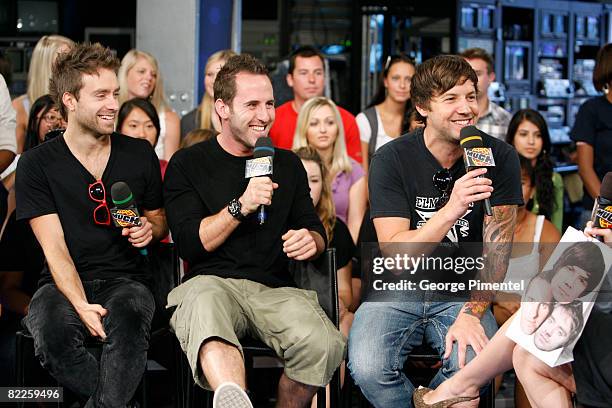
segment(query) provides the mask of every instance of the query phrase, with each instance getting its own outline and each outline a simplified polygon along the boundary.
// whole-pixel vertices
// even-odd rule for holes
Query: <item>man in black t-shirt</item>
[[[170,228],[181,255],[189,264],[188,279],[168,295],[168,306],[177,306],[170,322],[190,364],[194,379],[200,386],[215,390],[213,406],[252,406],[245,392],[245,370],[239,339],[247,335],[256,337],[272,348],[284,362],[285,368],[279,384],[278,406],[307,406],[319,386],[326,385],[344,357],[345,339],[326,316],[312,292],[296,288],[288,274],[289,260],[308,260],[316,258],[325,248],[325,232],[312,204],[305,171],[299,158],[287,150],[275,149],[273,175],[245,179],[245,163],[252,158],[256,140],[267,135],[275,117],[273,91],[265,66],[251,56],[245,54],[230,58],[218,74],[214,84],[215,109],[221,120],[222,130],[217,137],[176,153],[170,162],[165,176],[164,193]],[[261,226],[255,214],[261,205],[266,205],[267,220]],[[238,399],[235,405],[215,405],[227,399]]]
[[[149,143],[113,133],[115,117],[119,109],[117,72],[119,61],[110,50],[99,45],[78,44],[70,51],[59,56],[54,64],[50,84],[51,93],[68,125],[64,134],[24,153],[19,162],[16,174],[17,216],[18,220],[28,220],[48,262],[38,289],[32,298],[25,324],[34,338],[35,350],[42,363],[59,382],[87,400],[87,407],[124,407],[133,396],[146,366],[149,332],[155,306],[152,293],[145,284],[147,277],[143,256],[138,252],[153,240],[163,238],[167,233],[162,197],[159,163]],[[130,185],[135,202],[140,205],[141,225],[129,228],[117,228],[113,226],[109,209],[110,187],[120,180]],[[91,335],[103,341],[101,358],[99,362],[83,347],[84,340]]]
[[[465,172],[459,140],[461,128],[475,124],[478,114],[476,74],[463,58],[456,56],[438,56],[420,64],[412,81],[411,98],[427,126],[386,144],[373,157],[369,178],[371,213],[379,242],[403,244],[404,251],[429,243],[441,243],[455,260],[468,242],[495,244],[495,251],[490,251],[490,244],[484,246],[486,263],[479,279],[489,282],[502,282],[507,268],[516,216],[517,206],[523,204],[518,157],[512,146],[482,133],[483,145],[492,149],[496,166],[488,169],[487,177],[478,177],[485,174],[485,168]],[[489,307],[489,292],[465,303],[458,301],[438,301],[440,293],[422,292],[417,300],[399,297],[400,301],[364,302],[357,311],[351,331],[349,346],[349,367],[355,381],[369,400],[377,407],[412,407],[413,385],[403,373],[403,366],[412,349],[424,343],[430,345],[442,358],[442,367],[430,384],[434,387],[450,376],[485,345],[497,328]],[[493,217],[485,216],[481,201],[489,197],[493,208]],[[449,282],[457,281],[457,272],[451,270],[442,278]],[[417,280],[432,279],[421,270],[412,278]]]

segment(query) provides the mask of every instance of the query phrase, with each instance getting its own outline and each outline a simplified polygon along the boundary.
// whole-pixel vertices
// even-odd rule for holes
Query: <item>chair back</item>
[[[178,280],[179,260],[177,251],[174,243],[168,243],[160,242],[149,247],[148,264],[150,272],[151,282],[151,288],[155,301],[156,309],[153,326],[154,331],[158,325],[163,326],[167,324],[172,314],[165,307],[167,303],[167,296],[170,291],[178,285]]]
[[[335,248],[329,248],[316,260],[307,262],[299,261],[292,261],[289,268],[293,278],[298,287],[303,289],[316,291],[320,305],[334,325],[338,327],[339,323],[338,287],[337,278],[336,253]]]

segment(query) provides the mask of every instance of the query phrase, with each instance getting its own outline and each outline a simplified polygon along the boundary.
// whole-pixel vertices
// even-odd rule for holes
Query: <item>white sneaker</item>
[[[248,396],[242,388],[233,382],[227,382],[221,384],[214,393],[213,404],[213,408],[253,408]]]

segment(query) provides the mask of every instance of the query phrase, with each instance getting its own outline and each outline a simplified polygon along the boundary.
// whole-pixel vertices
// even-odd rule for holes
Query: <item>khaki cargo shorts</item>
[[[223,278],[209,275],[200,275],[190,279],[169,293],[167,307],[177,306],[170,323],[188,359],[195,382],[204,388],[210,389],[198,361],[200,347],[208,338],[217,337],[235,346],[243,353],[239,340],[247,335],[260,340],[275,351],[284,362],[284,372],[291,379],[304,384],[315,386],[323,386],[329,383],[334,372],[345,357],[346,340],[329,319],[318,303],[316,292],[289,287],[273,288],[248,280]]]

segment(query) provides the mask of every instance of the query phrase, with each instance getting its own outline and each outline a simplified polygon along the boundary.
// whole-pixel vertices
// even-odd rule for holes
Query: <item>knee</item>
[[[155,304],[153,296],[149,289],[145,286],[136,282],[130,282],[129,296],[121,296],[114,299],[107,307],[109,313],[105,319],[105,325],[108,331],[109,340],[118,335],[122,339],[128,337],[142,335],[148,335],[155,308]]]
[[[348,366],[350,373],[356,384],[363,388],[364,386],[371,385],[383,380],[383,377],[399,375],[393,371],[388,355],[381,351],[382,345],[376,343],[368,338],[358,338],[351,336],[349,343],[349,349]]]
[[[345,357],[346,341],[343,335],[336,329],[332,327],[330,322],[330,327],[322,327],[321,330],[313,330],[306,333],[295,333],[299,335],[291,342],[292,346],[285,351],[285,359],[293,358],[298,360],[311,361],[327,361],[329,365],[338,366]]]

